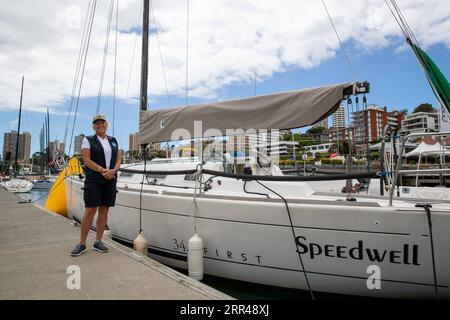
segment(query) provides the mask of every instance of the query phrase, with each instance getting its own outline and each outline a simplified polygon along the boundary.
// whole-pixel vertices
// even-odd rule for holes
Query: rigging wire
[[[111,0],[110,5],[108,18],[107,25],[105,40],[103,55],[102,66],[101,68],[100,79],[98,95],[97,103],[96,112],[95,114],[99,114],[100,110],[101,98],[102,94],[103,84],[105,69],[108,50],[109,44],[109,38],[110,34],[112,17],[113,13],[114,0]]]
[[[67,139],[67,135],[71,114],[75,97],[75,94],[78,82],[79,74],[81,66],[82,58],[85,49],[87,32],[87,28],[89,19],[89,14],[91,10],[92,0],[90,0],[88,4],[88,8],[86,14],[83,30],[82,38],[78,55],[75,73],[73,82],[72,89],[71,97],[69,105],[69,111],[67,117],[64,136],[64,146],[66,146]]]
[[[417,39],[411,29],[395,0],[390,0],[398,16],[396,16],[386,0],[385,1],[386,5],[388,6],[392,14],[399,25],[400,28],[407,39],[408,44],[411,46],[415,54],[420,54],[421,59],[416,58],[424,70],[426,76],[430,84],[432,89],[436,96],[440,104],[442,104],[440,97],[433,86],[428,74],[427,68],[431,68],[424,53],[421,49]],[[421,207],[425,210],[427,217],[430,236],[430,240],[432,259],[432,266],[434,286],[434,298],[438,300],[438,290],[436,270],[435,253],[434,248],[431,213],[431,204],[425,204],[417,203],[415,207]],[[391,145],[394,149],[394,160],[397,156],[396,147],[395,143],[395,139],[391,139]],[[415,50],[412,46],[413,44],[419,48],[419,50]],[[397,187],[397,195],[399,195],[399,187]],[[394,188],[397,186],[392,186],[390,187]],[[394,167],[393,170],[398,169]]]
[[[169,106],[171,106],[170,94],[169,93],[166,75],[163,60],[163,58],[160,45],[159,36],[159,29],[157,26],[156,18],[154,13],[152,1],[150,0],[150,8],[155,26],[156,32],[157,45],[158,47],[160,58],[162,69],[164,79],[168,101]]]
[[[343,44],[339,35],[336,28],[332,18],[328,10],[324,0],[321,0],[326,12],[332,26],[339,42],[340,46],[341,49],[348,64],[354,80],[356,83],[357,77],[350,59],[345,50]]]
[[[396,21],[405,37],[406,38],[408,38],[408,36],[406,32],[402,26],[402,25],[399,20],[398,18],[391,7],[388,2],[388,0],[384,0],[385,3],[389,9],[392,15]]]
[[[399,7],[395,1],[396,0],[390,0],[393,5],[398,15],[400,21],[403,26],[404,32],[407,36],[407,41],[410,45],[409,41],[410,42],[419,48],[420,48],[420,45],[412,30],[406,20],[402,12]],[[420,65],[424,65],[424,67],[428,68],[428,69],[432,67],[428,64],[428,61],[424,54],[421,50],[420,50],[416,53],[418,53],[422,59],[418,61]],[[434,92],[434,89],[432,85],[433,90]]]
[[[133,70],[135,54],[136,49],[136,45],[138,37],[138,33],[135,33],[135,35],[132,52],[131,59],[130,69],[129,71],[127,84],[125,98],[125,102],[129,101],[128,100],[129,94],[129,90],[132,72]],[[140,7],[137,22],[138,27],[141,23],[141,21],[143,14],[142,15],[143,8],[143,2],[141,2],[142,4]],[[119,132],[119,141],[123,140],[122,139],[123,125],[123,121],[120,121]],[[142,25],[141,28],[142,30]]]
[[[188,81],[189,61],[189,0],[187,0],[187,15],[186,34],[186,72],[185,79],[186,83],[185,86],[186,86],[185,91],[185,105],[188,105]]]
[[[397,15],[395,15],[393,11],[389,5],[386,0],[385,1],[386,5],[388,6],[392,14],[396,20],[399,26],[406,38],[407,43],[410,45],[415,54],[416,59],[419,64],[423,69],[426,77],[431,86],[432,90],[441,106],[444,106],[445,104],[441,96],[437,91],[434,85],[432,85],[433,81],[431,81],[429,74],[429,69],[432,69],[432,67],[428,61],[426,54],[422,50],[418,41],[409,25],[406,20],[400,8],[395,1],[396,0],[391,0],[392,5]],[[416,50],[413,45],[420,49]],[[420,56],[420,59],[417,57]]]
[[[116,94],[116,85],[117,57],[117,48],[118,28],[118,17],[119,13],[118,10],[119,4],[119,0],[117,0],[116,3],[116,9],[115,30],[115,38],[114,59],[114,71],[113,92],[113,104],[112,108],[113,114],[112,122],[113,136],[115,136],[115,114]]]
[[[396,0],[391,0],[391,4],[394,9],[392,9],[387,0],[385,0],[385,2],[391,13],[394,18],[399,26],[407,41],[408,42],[409,41],[413,44],[420,48],[420,45],[417,39],[411,29],[399,7],[395,1]],[[426,66],[427,68],[431,67],[428,65],[426,57],[424,56],[422,52],[418,52]],[[422,64],[421,60],[418,64]]]
[[[395,9],[395,10],[400,18],[400,20],[402,23],[406,31],[411,39],[412,40],[416,43],[418,44],[418,42],[404,16],[402,12],[399,7],[395,1],[396,0],[391,0],[391,2],[393,5]]]
[[[305,268],[303,260],[300,252],[298,248],[298,244],[296,240],[296,236],[290,211],[287,200],[281,195],[272,189],[268,187],[264,184],[257,180],[255,180],[256,182],[269,191],[281,198],[285,205],[287,211],[291,229],[294,239],[295,244],[301,265],[302,269],[310,295],[313,301],[315,300],[315,296],[311,288],[306,269]]]
[[[132,51],[131,60],[130,70],[129,72],[127,86],[126,92],[126,96],[125,101],[127,101],[129,96],[129,90],[131,78],[131,76],[133,68],[135,55],[137,39],[138,39],[138,33],[135,33],[135,37]],[[142,19],[141,21],[143,8],[141,5],[140,8],[138,19],[138,24],[140,25],[142,21]]]
[[[88,30],[88,34],[86,46],[86,49],[84,53],[83,61],[83,65],[81,75],[80,83],[79,85],[75,111],[72,128],[69,148],[69,152],[68,154],[70,155],[72,144],[74,131],[77,115],[82,85],[84,77],[84,73],[89,49],[90,40],[92,32],[93,20],[94,20],[97,1],[98,0],[94,0],[94,2],[90,18]]]

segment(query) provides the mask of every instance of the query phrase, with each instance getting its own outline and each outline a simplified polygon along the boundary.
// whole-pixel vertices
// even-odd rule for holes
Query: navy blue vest
[[[90,144],[90,159],[102,167],[106,169],[106,161],[103,147],[96,134],[92,136],[86,136]],[[93,182],[102,183],[109,182],[109,180],[105,179],[100,172],[92,170],[85,165],[86,182]],[[117,140],[113,137],[107,136],[112,152],[111,156],[111,160],[109,164],[109,169],[113,169],[115,165],[118,153],[118,145]],[[112,181],[116,179],[110,180]]]

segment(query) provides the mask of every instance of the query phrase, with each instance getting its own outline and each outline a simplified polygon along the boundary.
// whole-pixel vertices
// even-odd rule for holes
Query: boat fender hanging
[[[140,230],[138,236],[135,238],[134,243],[134,249],[139,252],[145,255],[147,255],[148,247],[148,242],[146,238],[144,236],[143,230]]]
[[[200,281],[203,277],[203,242],[201,238],[195,233],[190,239],[188,243],[188,268],[189,276],[192,278]]]

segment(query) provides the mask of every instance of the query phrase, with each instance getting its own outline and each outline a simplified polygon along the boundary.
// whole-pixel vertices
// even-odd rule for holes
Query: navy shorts
[[[117,191],[116,187],[117,181],[110,181],[103,183],[90,182],[86,181],[84,185],[84,200],[86,208],[93,207],[106,206],[111,207],[115,206],[116,195]]]

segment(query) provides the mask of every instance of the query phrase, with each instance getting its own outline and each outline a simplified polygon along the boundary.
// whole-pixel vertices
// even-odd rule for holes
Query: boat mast
[[[24,80],[24,76],[22,76],[21,91],[20,101],[19,112],[18,124],[17,135],[16,144],[15,155],[14,172],[18,172],[18,153],[19,149],[20,131],[21,120],[22,104],[23,92]]]
[[[148,71],[148,40],[149,32],[148,34],[149,24],[149,0],[143,0],[143,14],[142,37],[142,42],[141,65],[141,72],[140,95],[140,111],[147,111],[147,93]],[[141,144],[141,150],[144,150],[147,146],[147,144]]]
[[[49,121],[50,121],[49,115],[49,111],[47,107],[47,164],[48,174],[50,174],[49,164],[51,156],[50,147],[50,125]]]
[[[148,40],[149,32],[148,34],[149,24],[149,0],[144,0],[143,16],[142,45],[141,68],[141,74],[140,95],[141,99],[140,100],[140,110],[144,111],[147,110],[147,92],[148,70]]]

